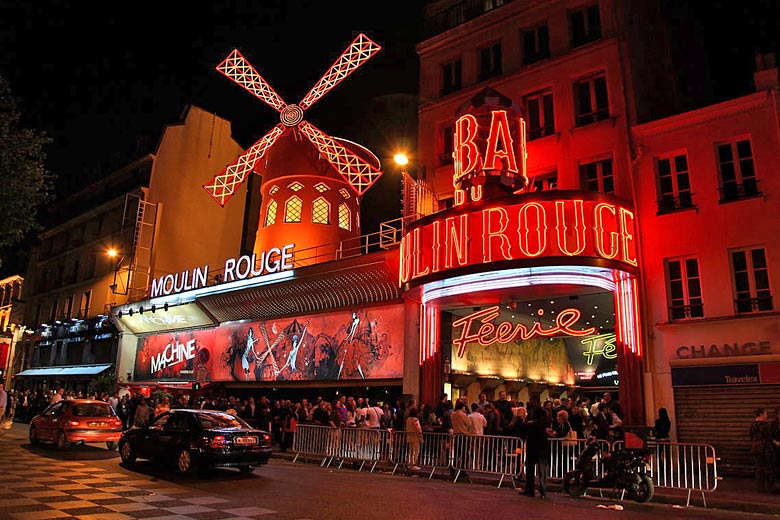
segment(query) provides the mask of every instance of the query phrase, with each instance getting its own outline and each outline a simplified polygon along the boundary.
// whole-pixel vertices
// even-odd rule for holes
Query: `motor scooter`
[[[654,496],[654,485],[652,479],[648,474],[649,458],[652,452],[648,449],[626,448],[614,451],[603,451],[602,444],[594,437],[590,437],[586,443],[585,447],[578,457],[574,469],[565,474],[563,484],[564,490],[571,496],[583,496],[589,488],[610,489],[627,493],[629,498],[639,503],[649,502]],[[601,476],[596,476],[596,459],[599,454],[603,465]]]

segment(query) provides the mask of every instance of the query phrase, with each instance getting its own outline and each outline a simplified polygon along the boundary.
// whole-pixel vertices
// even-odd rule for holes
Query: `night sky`
[[[98,2],[83,0],[0,0],[0,73],[9,80],[14,95],[20,99],[24,125],[44,131],[55,142],[47,148],[47,168],[57,176],[57,191],[62,197],[128,162],[141,146],[155,145],[164,125],[177,122],[186,104],[192,103],[233,122],[234,137],[246,148],[278,121],[278,113],[217,72],[214,67],[234,48],[238,48],[287,103],[297,103],[360,31],[382,45],[384,49],[308,110],[304,117],[329,134],[355,140],[371,148],[386,165],[395,148],[415,146],[416,120],[406,115],[387,117],[388,107],[407,106],[416,99],[419,66],[415,49],[424,0],[241,0]],[[751,92],[755,51],[777,50],[777,32],[780,10],[780,0],[725,1],[721,0],[662,0],[671,14],[680,4],[689,4],[703,25],[702,40],[695,43],[707,47],[712,74],[713,100],[722,100]]]

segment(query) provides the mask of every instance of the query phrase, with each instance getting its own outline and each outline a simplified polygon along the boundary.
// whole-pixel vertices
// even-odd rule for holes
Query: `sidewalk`
[[[776,486],[776,493],[769,494],[756,492],[753,480],[748,478],[727,476],[718,482],[717,490],[710,493],[705,493],[706,505],[709,510],[726,510],[766,514],[780,515],[780,481]],[[665,503],[685,508],[688,492],[665,488],[656,488],[652,503]],[[24,445],[27,441],[28,425],[23,423],[14,423],[10,425],[6,423],[0,427],[0,437],[7,436]],[[497,486],[498,480],[494,477],[481,477],[477,474],[471,474],[471,480],[474,485],[486,485]],[[699,508],[703,507],[702,494],[694,491],[691,495],[690,506]],[[291,460],[296,456],[293,452],[281,452],[275,446],[273,456],[278,459]],[[550,489],[554,492],[562,492],[560,484],[555,482],[550,482]],[[605,498],[612,496],[610,491],[604,491]],[[593,490],[590,496],[598,496],[598,491]],[[504,486],[511,486],[511,479]],[[301,465],[308,463],[298,459]],[[469,482],[465,478],[458,482]],[[384,469],[392,469],[391,465]],[[397,473],[399,479],[402,474]]]
[[[707,510],[725,510],[776,515],[780,515],[780,480],[776,486],[776,492],[771,494],[756,492],[754,482],[751,478],[737,477],[724,477],[718,483],[716,490],[710,493],[704,493]],[[689,492],[675,489],[657,487],[651,503],[664,503],[685,508]],[[471,482],[476,485],[489,485],[496,486],[499,478],[493,477],[481,477],[477,474],[471,474]],[[704,505],[701,492],[691,492],[690,507],[702,508]],[[292,461],[296,454],[290,451],[281,453],[275,445],[273,457]],[[550,490],[554,492],[563,492],[561,484],[553,481],[549,483]],[[604,490],[604,498],[613,496],[609,490]],[[511,480],[505,479],[503,486],[511,486]],[[598,496],[598,490],[592,490],[589,494],[593,496]],[[426,477],[428,472],[415,472]],[[397,475],[403,475],[400,467]],[[457,482],[469,482],[465,478]],[[300,457],[298,463],[305,464],[302,460]],[[377,469],[381,470],[382,466],[378,464]],[[387,468],[392,470],[392,464]]]

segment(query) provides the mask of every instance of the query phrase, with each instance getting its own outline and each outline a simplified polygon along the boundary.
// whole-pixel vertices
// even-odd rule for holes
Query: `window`
[[[330,206],[328,202],[323,198],[319,198],[314,201],[312,207],[312,222],[318,224],[329,224],[329,214]]]
[[[269,190],[269,195],[273,195],[278,192],[279,188],[279,186],[275,185]]]
[[[289,189],[294,192],[301,190],[304,186],[299,182],[296,181],[288,185],[288,189]]]
[[[698,260],[694,257],[685,259],[667,260],[666,265],[667,288],[669,307],[669,320],[677,320],[703,317],[703,308]]]
[[[500,43],[496,43],[487,47],[480,49],[479,54],[479,81],[483,81],[502,74],[502,55]]]
[[[548,26],[545,24],[532,29],[522,31],[523,51],[523,64],[528,65],[550,57],[549,38]]]
[[[676,156],[656,159],[658,198],[658,214],[666,213],[671,211],[693,207],[687,159],[686,154],[674,155]]]
[[[329,187],[324,183],[319,183],[315,185],[315,188],[318,192],[323,193],[329,190]]]
[[[266,216],[264,224],[265,227],[272,225],[276,222],[277,205],[277,201],[271,200],[268,204],[266,210]]]
[[[718,144],[717,149],[721,186],[721,195],[720,202],[727,202],[759,195],[752,156],[752,150],[750,141],[746,139],[728,143]]]
[[[73,316],[72,312],[73,308],[73,300],[74,296],[70,295],[65,299],[63,307],[63,318],[69,318]]]
[[[584,189],[588,191],[595,191],[605,193],[614,193],[613,163],[611,158],[580,165],[580,173]]]
[[[773,303],[770,289],[765,250],[761,248],[748,248],[731,251],[731,261],[734,279],[735,297],[736,313],[747,313],[759,311],[769,311],[773,309]]]
[[[527,190],[529,192],[533,192],[553,190],[557,189],[557,171],[553,171],[530,176],[529,174],[529,186]]]
[[[598,4],[583,7],[569,12],[569,16],[571,35],[571,47],[577,47],[601,38],[601,30]]]
[[[606,83],[606,76],[602,73],[600,75],[580,80],[575,83],[576,108],[577,113],[576,120],[577,126],[581,126],[604,120],[609,118],[609,114],[608,97]]]
[[[296,196],[293,196],[286,202],[285,207],[285,216],[284,221],[288,223],[296,223],[301,221],[302,205],[302,200]]]
[[[538,138],[554,134],[555,130],[553,104],[553,96],[550,90],[531,94],[525,97],[525,106],[528,119],[528,141]]]
[[[341,188],[339,191],[339,192],[344,199],[349,199],[350,197],[350,195],[346,188]]]
[[[351,230],[350,215],[350,211],[346,204],[340,204],[338,211],[339,227],[346,230]]]
[[[438,148],[442,151],[439,155],[439,164],[442,165],[452,164],[454,160],[453,158],[454,144],[454,124],[448,124],[441,127],[440,132],[440,137],[441,141]]]
[[[461,89],[462,87],[462,69],[461,60],[457,59],[447,63],[442,68],[442,80],[441,95],[443,96]]]
[[[89,313],[91,301],[91,290],[85,291],[82,295],[81,307],[79,312],[80,312],[82,318],[85,318],[89,316]]]

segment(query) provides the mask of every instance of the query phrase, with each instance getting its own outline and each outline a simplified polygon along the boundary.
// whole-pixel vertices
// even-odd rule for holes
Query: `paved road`
[[[630,518],[636,520],[667,518],[700,520],[717,518],[742,520],[762,515],[695,508],[683,509],[664,504],[638,504],[623,502],[623,512],[598,508],[617,504],[610,500],[590,498],[574,499],[553,492],[547,500],[520,496],[509,486],[501,487],[393,475],[377,471],[371,474],[348,469],[321,468],[316,464],[277,459],[246,477],[234,470],[219,470],[199,478],[183,478],[143,460],[131,470],[122,466],[116,452],[110,452],[100,445],[75,446],[66,452],[52,447],[29,447],[26,440],[26,425],[17,424],[0,434],[0,520],[82,519],[87,520],[120,520],[138,518],[161,520],[199,520],[284,519],[289,520],[372,519],[442,519],[525,518],[558,520]]]

